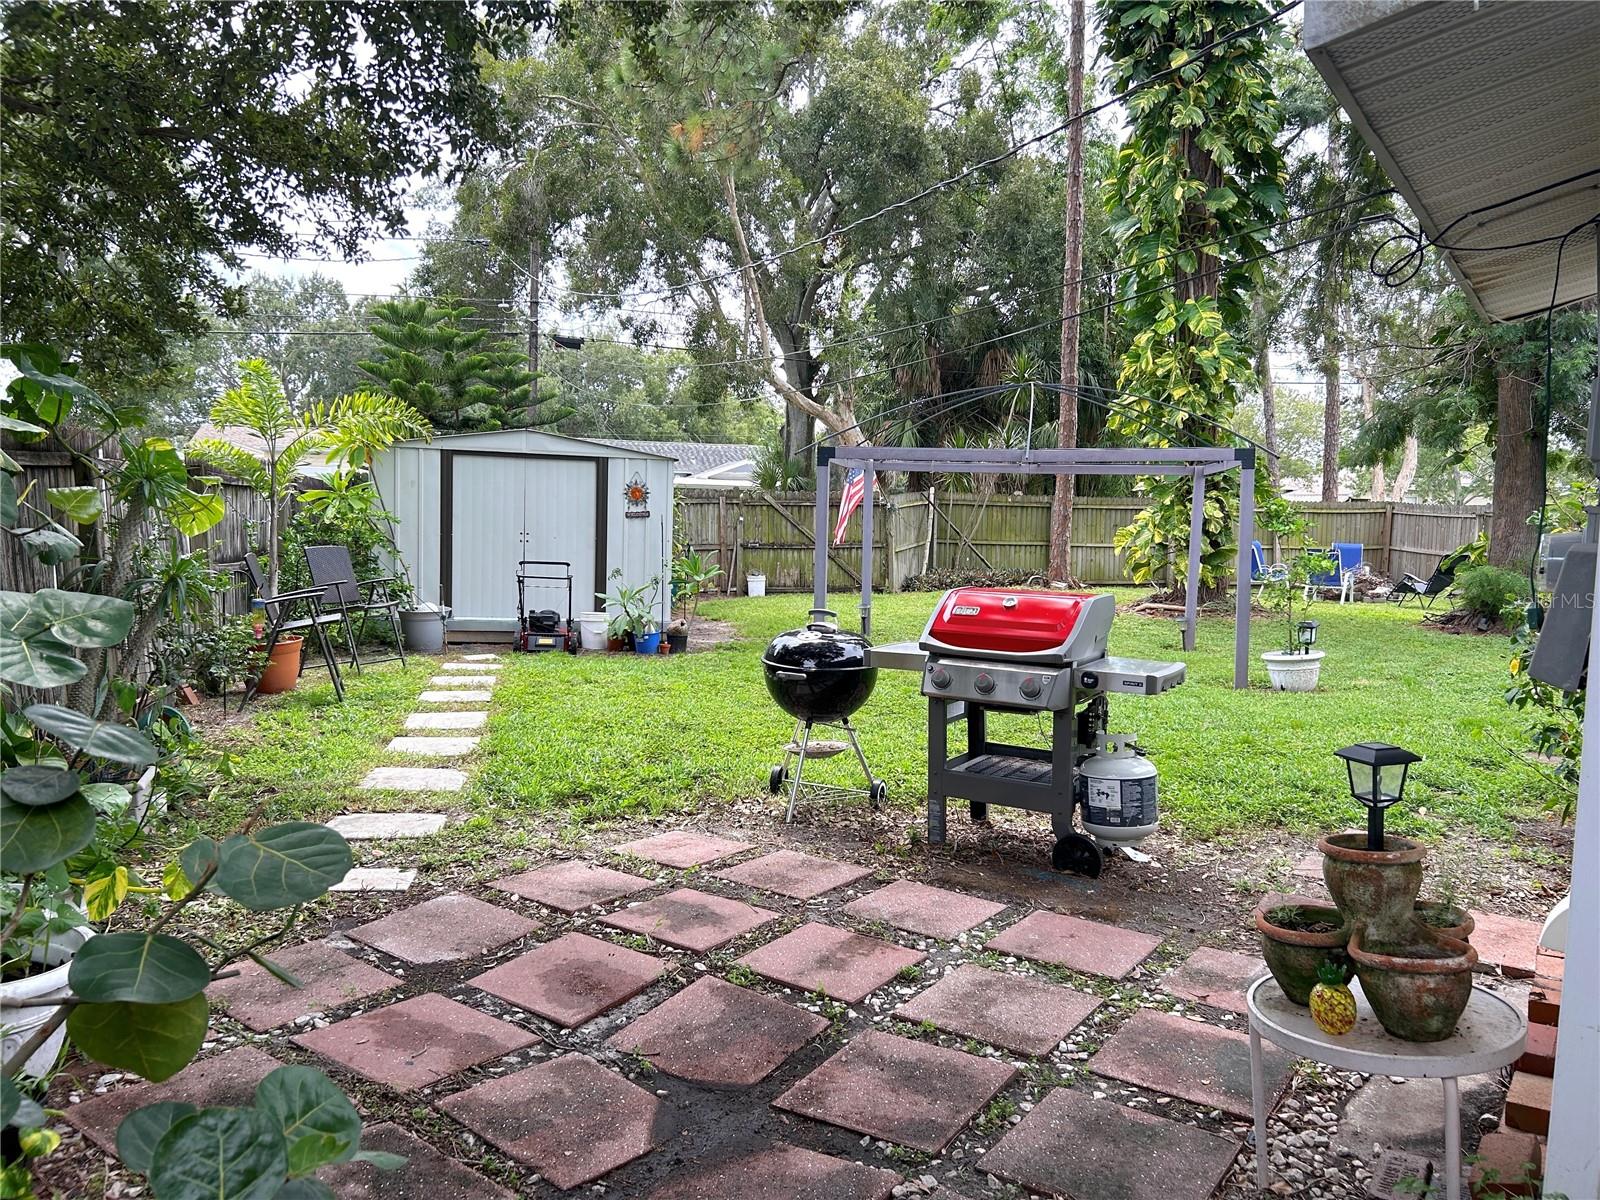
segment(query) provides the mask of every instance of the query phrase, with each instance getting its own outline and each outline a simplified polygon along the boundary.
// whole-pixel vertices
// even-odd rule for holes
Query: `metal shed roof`
[[[1503,246],[1559,237],[1600,211],[1600,5],[1590,0],[1550,0],[1544,3],[1480,0],[1307,0],[1303,37],[1306,51],[1431,237],[1461,249],[1445,252],[1452,270],[1485,315],[1508,321],[1544,311],[1551,301],[1557,246],[1554,240],[1515,249],[1474,252],[1471,247]],[[1567,239],[1556,301],[1561,305],[1595,294],[1595,226]]]

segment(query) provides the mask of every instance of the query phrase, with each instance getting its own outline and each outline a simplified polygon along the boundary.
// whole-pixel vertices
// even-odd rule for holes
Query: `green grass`
[[[1392,828],[1433,837],[1459,826],[1508,841],[1513,820],[1535,814],[1546,795],[1542,781],[1514,752],[1523,745],[1521,717],[1502,702],[1508,647],[1504,639],[1450,636],[1421,628],[1415,609],[1324,603],[1314,608],[1326,654],[1319,692],[1302,695],[1269,692],[1257,655],[1279,641],[1277,623],[1253,622],[1252,669],[1259,685],[1243,693],[1232,690],[1231,620],[1205,619],[1195,653],[1182,654],[1176,622],[1119,615],[1111,648],[1123,656],[1187,660],[1188,682],[1158,698],[1113,697],[1112,729],[1135,733],[1160,770],[1164,820],[1195,835],[1223,835],[1265,827],[1304,833],[1361,822],[1334,748],[1374,738],[1404,745],[1424,755]],[[704,614],[734,623],[742,640],[684,657],[505,655],[486,733],[471,763],[472,781],[456,803],[475,806],[482,821],[504,826],[512,812],[560,813],[577,822],[706,806],[761,794],[794,725],[766,695],[758,657],[768,638],[802,619],[807,597],[778,596],[707,603]],[[252,727],[227,734],[224,742],[239,755],[236,780],[224,790],[234,820],[260,802],[269,818],[322,817],[354,800],[361,775],[379,763],[435,664],[420,660],[404,672],[391,664],[350,680],[349,700],[338,706],[320,676],[308,676],[299,691],[260,706]],[[925,795],[925,706],[914,674],[884,671],[858,722],[869,759],[908,818]],[[875,641],[916,638],[936,598],[931,593],[877,597],[874,610]],[[991,735],[1017,741],[1041,740],[1036,718],[996,717]],[[853,758],[844,756],[809,766],[817,779],[858,783]],[[834,606],[850,613],[856,598],[840,596]]]

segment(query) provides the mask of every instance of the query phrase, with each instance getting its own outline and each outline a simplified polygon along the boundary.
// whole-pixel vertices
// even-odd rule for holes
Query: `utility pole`
[[[1062,322],[1060,334],[1060,393],[1058,411],[1058,448],[1076,449],[1078,438],[1078,370],[1083,239],[1085,12],[1085,0],[1070,0],[1067,157],[1066,168],[1067,194],[1063,218],[1064,248],[1062,278]],[[1071,534],[1076,480],[1072,474],[1057,474],[1052,504],[1048,574],[1051,581],[1071,579]]]

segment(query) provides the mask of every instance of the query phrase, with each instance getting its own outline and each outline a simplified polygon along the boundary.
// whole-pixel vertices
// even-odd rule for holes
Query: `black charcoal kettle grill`
[[[792,821],[801,792],[821,796],[866,795],[875,807],[887,797],[886,785],[873,776],[849,717],[868,700],[876,683],[877,669],[869,663],[870,642],[861,634],[840,630],[834,610],[812,609],[806,626],[777,635],[763,654],[764,677],[771,697],[797,721],[791,741],[786,745],[783,762],[770,770],[769,790],[780,795],[787,784],[789,795],[786,821]],[[868,783],[865,789],[802,781],[806,760],[831,757],[853,749]],[[818,725],[841,728],[847,741],[814,739],[812,735]]]

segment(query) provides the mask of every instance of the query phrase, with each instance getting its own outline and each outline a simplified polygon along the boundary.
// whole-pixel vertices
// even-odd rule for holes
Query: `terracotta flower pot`
[[[263,694],[274,694],[292,690],[298,685],[303,647],[303,638],[296,636],[286,636],[279,638],[273,647],[267,663],[263,669],[257,683],[257,692]],[[257,648],[264,650],[264,645]]]
[[[1398,1039],[1417,1042],[1441,1041],[1451,1036],[1471,996],[1473,969],[1478,959],[1476,950],[1461,940],[1436,936],[1385,952],[1369,951],[1363,947],[1363,932],[1357,929],[1347,947],[1367,999],[1384,1029]]]
[[[1419,900],[1414,904],[1414,913],[1425,928],[1446,938],[1467,942],[1475,928],[1475,922],[1471,915],[1459,906],[1441,901]]]
[[[1288,998],[1297,1005],[1308,1006],[1311,990],[1319,980],[1318,970],[1329,961],[1339,964],[1346,983],[1355,971],[1344,949],[1350,932],[1342,914],[1330,905],[1285,905],[1301,917],[1336,926],[1331,931],[1317,932],[1295,929],[1275,923],[1269,916],[1269,911],[1258,907],[1253,916],[1260,935],[1263,957],[1273,977]]]
[[[1325,835],[1318,843],[1324,857],[1323,876],[1338,909],[1345,915],[1354,931],[1365,931],[1370,946],[1405,945],[1419,940],[1419,925],[1413,908],[1422,883],[1427,847],[1422,843],[1386,834],[1383,850],[1367,850],[1365,831]]]

